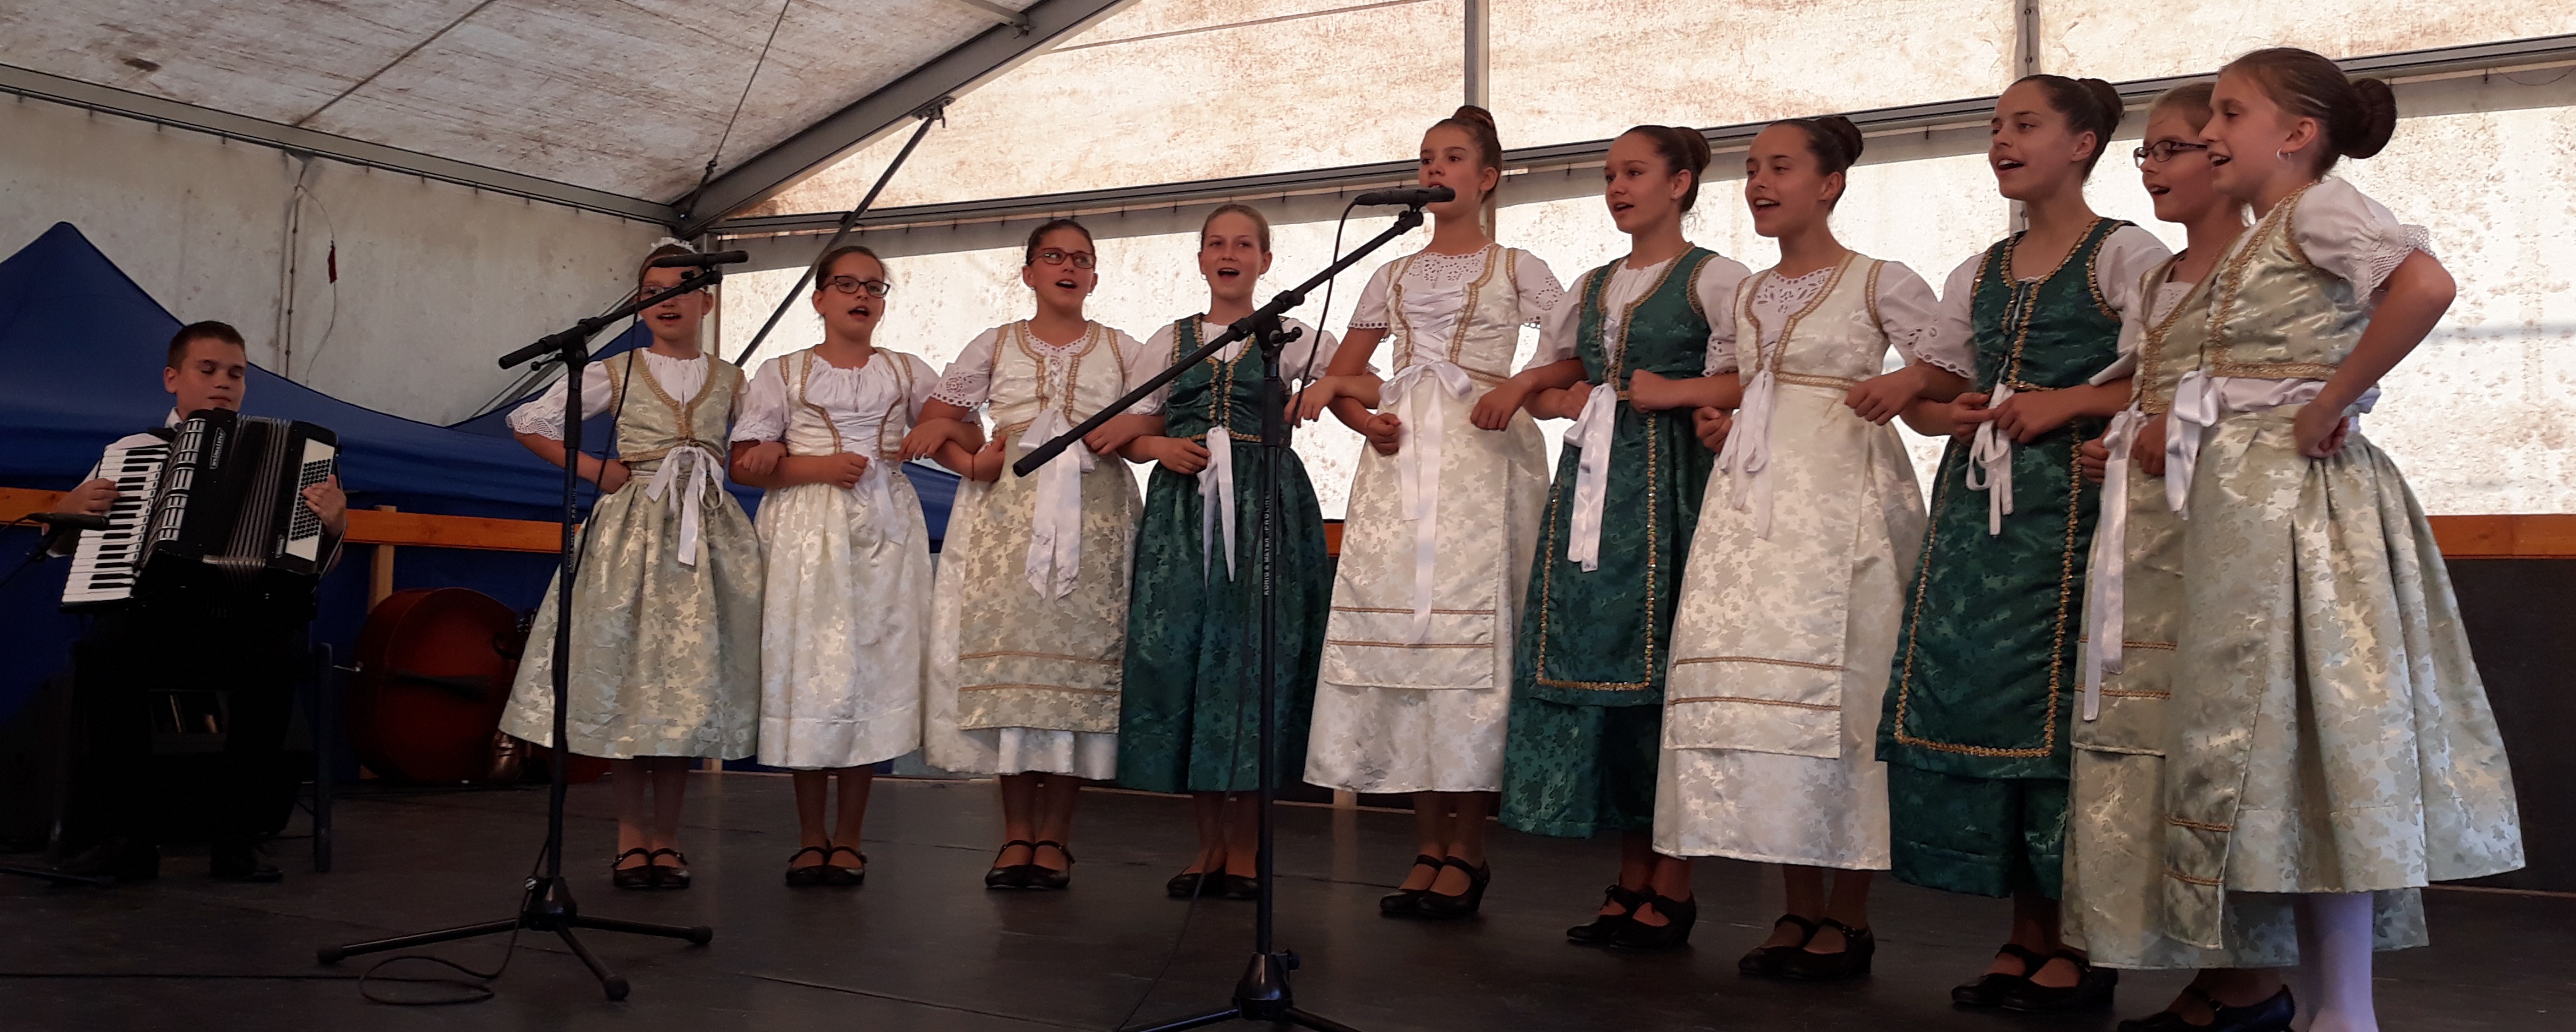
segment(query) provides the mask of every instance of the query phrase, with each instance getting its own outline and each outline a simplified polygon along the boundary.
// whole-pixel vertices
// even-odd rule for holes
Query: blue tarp
[[[62,490],[76,484],[109,441],[161,423],[171,404],[159,381],[169,338],[182,324],[67,223],[59,223],[0,264],[0,444],[0,486]],[[554,520],[560,504],[561,472],[510,440],[495,414],[447,427],[408,420],[341,401],[254,367],[244,393],[245,414],[309,421],[335,430],[341,440],[341,476],[353,509],[389,504],[409,512]],[[23,572],[0,590],[0,718],[5,721],[32,688],[61,667],[81,624],[56,610],[68,564],[56,561]],[[554,558],[548,555],[403,548],[396,564],[396,587],[464,586],[483,591],[518,609],[533,608],[553,570]],[[367,562],[359,549],[325,580],[315,633],[345,662],[364,616]],[[936,539],[943,534],[955,478],[918,465],[911,470]],[[0,561],[13,568],[36,540],[31,529],[0,532]],[[601,349],[604,354],[636,345],[643,335],[637,326]],[[759,493],[728,484],[750,509]],[[605,417],[585,426],[603,443]],[[496,356],[523,341],[488,342]],[[191,316],[224,319],[229,313],[201,312]],[[265,327],[243,326],[249,336]]]

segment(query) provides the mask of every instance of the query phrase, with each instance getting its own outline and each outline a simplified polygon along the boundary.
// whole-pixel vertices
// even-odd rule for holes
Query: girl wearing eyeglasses
[[[583,526],[582,560],[575,569],[566,715],[566,752],[611,759],[618,820],[618,853],[612,863],[612,885],[634,889],[687,889],[693,877],[677,841],[689,771],[699,759],[738,759],[753,755],[758,727],[762,561],[756,530],[724,486],[727,426],[741,401],[743,376],[737,367],[703,351],[701,329],[712,299],[701,289],[663,300],[638,314],[652,343],[587,366],[580,387],[580,412],[612,416],[617,460],[566,451],[563,446],[566,382],[513,411],[508,422],[521,444],[553,464],[571,463],[602,492]],[[556,592],[550,585],[536,617],[500,730],[537,744],[551,743]],[[694,253],[686,244],[669,241],[649,252],[638,272],[640,297],[681,285],[689,270],[651,267],[652,260]]]
[[[860,842],[874,765],[919,747],[933,574],[921,505],[902,469],[899,448],[939,380],[935,371],[919,357],[878,348],[873,341],[890,293],[887,268],[867,247],[836,247],[817,262],[812,304],[825,327],[822,344],[763,363],[751,378],[732,440],[734,480],[768,490],[755,520],[769,562],[763,607],[760,763],[792,771],[801,841],[785,872],[789,885],[859,885],[866,872]],[[831,782],[841,787],[836,818],[826,822]]]
[[[1086,228],[1061,218],[1038,227],[1027,239],[1021,278],[1036,296],[1034,316],[980,334],[948,368],[903,449],[906,457],[930,456],[966,477],[952,509],[935,591],[924,747],[928,763],[947,770],[999,776],[1006,841],[985,880],[990,889],[1062,889],[1071,881],[1070,829],[1081,784],[1115,776],[1132,548],[1140,510],[1136,485],[1119,454],[1130,442],[1162,425],[1150,399],[1111,419],[1027,477],[1006,468],[1031,449],[1068,431],[1160,370],[1151,352],[1126,334],[1086,319],[1083,305],[1098,282],[1096,250]],[[977,409],[988,409],[995,428],[987,444],[975,424]]]
[[[2100,492],[2081,480],[2078,452],[2130,398],[2128,382],[2099,376],[2117,360],[2123,316],[2143,304],[2138,283],[2170,250],[2143,229],[2093,213],[2083,188],[2121,120],[2124,103],[2108,82],[2039,74],[2017,81],[1999,99],[1990,123],[1989,164],[2003,197],[2020,202],[2030,225],[1962,263],[1948,278],[1927,359],[1863,386],[1862,405],[1902,404],[1918,432],[1953,435],[1936,474],[1922,559],[1910,583],[1878,733],[1878,757],[1888,764],[1892,873],[1901,881],[1954,892],[2013,898],[2012,929],[1986,973],[1951,991],[1956,1005],[2049,1011],[2103,1006],[2113,994],[2117,972],[2096,968],[2059,934],[2070,737],[2078,698],[2085,568]]]
[[[1277,625],[1274,753],[1284,765],[1303,756],[1331,584],[1323,524],[1316,495],[1297,453],[1263,446],[1261,351],[1248,341],[1235,343],[1187,370],[1163,389],[1165,427],[1130,444],[1129,457],[1156,463],[1148,484],[1135,572],[1121,711],[1119,781],[1129,789],[1192,793],[1200,848],[1196,860],[1166,884],[1174,899],[1201,894],[1250,899],[1256,862],[1260,711],[1261,494],[1264,463],[1277,454],[1279,542],[1274,568]],[[1146,343],[1157,362],[1178,361],[1253,312],[1257,283],[1272,261],[1269,224],[1256,208],[1230,203],[1210,212],[1201,229],[1198,265],[1210,291],[1206,309],[1159,329]],[[1333,338],[1293,319],[1282,323],[1298,335],[1282,349],[1279,371],[1287,392],[1323,371],[1333,352]]]

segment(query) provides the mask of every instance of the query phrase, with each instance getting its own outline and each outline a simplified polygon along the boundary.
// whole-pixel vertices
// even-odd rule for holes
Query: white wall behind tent
[[[278,149],[37,100],[0,100],[0,249],[13,250],[58,221],[70,222],[180,320],[226,320],[244,331],[257,363],[278,370],[289,209],[299,174],[306,176],[297,246],[291,350],[284,373],[338,398],[434,424],[464,418],[516,375],[494,367],[494,357],[608,305],[661,227],[318,158],[306,172],[300,160]],[[336,237],[338,283],[329,280],[328,255]]]
[[[1461,0],[1244,4],[1144,0],[960,100],[889,187],[879,206],[934,204],[1402,159],[1459,97]],[[2576,79],[2562,66],[2400,82],[2401,129],[2384,155],[2339,170],[2409,220],[2425,224],[2463,291],[2442,328],[2387,381],[2388,397],[2364,425],[2403,465],[2427,508],[2440,513],[2576,513],[2576,280],[2576,239],[2554,229],[2576,221],[2576,186],[2563,172],[2576,132]],[[1640,120],[1710,125],[1992,94],[2015,77],[2015,3],[1864,0],[1790,18],[1774,6],[1492,1],[1492,103],[1510,148],[1604,138]],[[2126,80],[2211,70],[2238,52],[2289,41],[2348,56],[2544,36],[2576,27],[2576,0],[2465,4],[2419,0],[2297,0],[2258,7],[2212,0],[2142,6],[2119,0],[2040,0],[2039,67]],[[2009,214],[1984,167],[1982,126],[1874,137],[1836,222],[1847,244],[1904,263],[1938,286],[1952,267],[2007,231]],[[1027,314],[1015,243],[1032,221],[889,227],[857,238],[899,258],[887,343],[943,363],[979,330]],[[1146,202],[1088,217],[1107,263],[1092,315],[1141,336],[1201,303],[1190,238],[1205,204],[1169,210]],[[1623,252],[1585,169],[1510,177],[1499,238],[1539,254],[1566,280]],[[1690,227],[1693,238],[1760,269],[1777,254],[1743,219],[1737,154],[1720,154]],[[902,142],[896,137],[863,148],[770,202],[763,213],[830,211],[854,203]],[[1254,197],[1281,220],[1274,290],[1327,260],[1332,205]],[[2141,119],[2135,111],[2089,190],[2099,211],[2143,224],[2179,246],[2180,234],[2154,220],[2127,158]],[[796,270],[734,277],[725,303],[728,355],[745,344]],[[1329,515],[1339,515],[1358,441],[1329,422],[1302,446]],[[811,344],[816,331],[802,304],[762,355]],[[809,258],[818,238],[747,241],[767,262]],[[1345,325],[1365,266],[1343,279],[1330,328]],[[1917,438],[1916,458],[1928,466],[1938,449]],[[1386,223],[1354,220],[1353,242]],[[1420,247],[1421,233],[1380,256]]]

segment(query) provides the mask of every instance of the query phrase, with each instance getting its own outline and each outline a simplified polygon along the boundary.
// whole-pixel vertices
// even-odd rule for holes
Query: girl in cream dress
[[[2216,265],[2199,365],[2176,385],[2168,429],[2167,476],[2188,484],[2182,567],[2184,602],[2165,743],[2163,934],[2203,950],[2224,946],[2231,905],[2243,897],[2290,896],[2297,915],[2299,966],[2289,978],[2300,1026],[2340,1031],[2376,1029],[2370,957],[2389,895],[2430,883],[2510,872],[2524,862],[2517,810],[2504,752],[2431,529],[2394,462],[2354,427],[2351,416],[2371,405],[2377,381],[2425,339],[2456,291],[2424,235],[2340,179],[2322,178],[2341,157],[2369,158],[2387,144],[2397,117],[2386,83],[2351,79],[2321,55],[2287,48],[2248,53],[2221,73],[2204,133],[2217,191],[2250,207],[2259,219]]]
[[[812,301],[826,328],[823,344],[763,363],[752,377],[733,435],[735,480],[768,489],[756,521],[769,563],[764,597],[760,763],[792,770],[801,838],[786,875],[789,885],[856,885],[865,875],[865,856],[858,850],[874,764],[912,752],[920,743],[922,693],[927,664],[932,568],[921,505],[899,459],[899,446],[939,379],[921,358],[873,346],[873,334],[885,311],[888,271],[870,250],[851,245],[833,250],[818,262]],[[837,778],[841,795],[836,820],[825,824],[830,783]]]
[[[742,396],[740,369],[702,351],[699,337],[709,297],[702,290],[666,300],[641,313],[653,343],[586,367],[580,389],[580,411],[613,414],[618,460],[564,453],[565,383],[513,411],[508,422],[521,444],[553,463],[573,462],[602,492],[584,524],[583,560],[575,572],[566,711],[567,752],[611,759],[620,832],[612,882],[622,888],[686,889],[692,875],[676,843],[689,771],[697,760],[750,757],[757,732],[762,567],[759,542],[749,519],[723,487],[727,427]],[[549,584],[500,729],[525,741],[552,745],[556,587]],[[651,251],[639,273],[639,290],[648,295],[680,284],[686,270],[650,268],[654,259],[693,253],[675,240]]]
[[[1848,119],[1828,117],[1776,122],[1750,144],[1745,191],[1757,232],[1781,242],[1781,264],[1743,280],[1710,348],[1703,380],[1643,382],[1632,391],[1640,408],[1680,400],[1738,410],[1719,450],[1685,571],[1673,642],[1655,812],[1655,849],[1670,856],[1721,856],[1784,865],[1787,911],[1738,966],[1746,974],[1825,980],[1867,974],[1876,943],[1866,915],[1871,872],[1890,866],[1886,773],[1873,748],[1906,585],[1921,544],[1924,504],[1902,441],[1887,423],[1899,409],[1882,394],[1909,394],[1904,373],[1872,389],[1890,350],[1915,363],[1938,303],[1929,284],[1907,267],[1854,253],[1835,240],[1828,222],[1863,139]]]
[[[1436,228],[1429,248],[1381,267],[1371,278],[1326,378],[1304,391],[1300,415],[1312,420],[1326,408],[1370,439],[1355,473],[1326,632],[1305,773],[1310,784],[1359,793],[1413,793],[1418,846],[1413,868],[1380,908],[1390,915],[1417,915],[1437,882],[1434,911],[1464,909],[1472,872],[1482,868],[1485,825],[1501,773],[1513,641],[1546,485],[1545,445],[1509,376],[1518,330],[1542,317],[1561,296],[1553,273],[1535,256],[1493,243],[1481,216],[1499,179],[1500,149],[1489,114],[1467,107],[1425,132],[1420,181],[1454,188],[1456,199],[1429,205]],[[1380,382],[1368,365],[1381,342],[1392,342],[1392,375]]]
[[[1083,317],[1083,303],[1097,282],[1095,252],[1088,232],[1072,220],[1055,220],[1029,237],[1022,277],[1037,295],[1037,315],[982,334],[951,364],[904,450],[932,455],[967,478],[954,507],[937,580],[924,734],[925,759],[938,768],[1000,777],[1005,843],[986,879],[988,887],[1059,889],[1068,885],[1073,857],[1067,847],[1077,793],[1083,782],[1114,778],[1132,552],[1140,509],[1137,487],[1118,451],[1157,425],[1146,404],[1120,415],[1025,478],[1005,468],[1146,380],[1161,367],[1137,340]],[[977,407],[989,407],[994,429],[989,444],[970,425]]]

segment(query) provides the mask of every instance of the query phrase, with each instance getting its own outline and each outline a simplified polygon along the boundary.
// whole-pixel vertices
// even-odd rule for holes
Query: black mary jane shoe
[[[1210,890],[1211,880],[1208,873],[1186,871],[1172,877],[1166,884],[1167,897],[1175,899],[1192,899]]]
[[[983,878],[986,889],[1022,889],[1028,887],[1028,864],[1002,865],[999,860],[1015,847],[1028,847],[1034,852],[1034,843],[1028,840],[1013,839],[1006,841],[997,853],[996,862]]]
[[[1259,883],[1256,877],[1221,873],[1215,878],[1216,894],[1227,900],[1255,900],[1259,894]]]
[[[1646,899],[1644,890],[1628,890],[1614,883],[1605,890],[1605,903],[1619,906],[1622,910],[1616,914],[1599,914],[1588,924],[1570,927],[1565,931],[1568,941],[1581,945],[1608,945],[1633,922],[1632,914]]]
[[[1870,973],[1875,949],[1874,933],[1868,928],[1854,929],[1832,918],[1826,918],[1818,923],[1838,932],[1843,937],[1844,949],[1833,953],[1814,952],[1804,948],[1792,951],[1782,961],[1781,974],[1790,979],[1813,982],[1838,981],[1866,976]]]
[[[1976,1008],[1998,1007],[2008,993],[2028,983],[2028,978],[2046,963],[2046,957],[2017,944],[2007,943],[1998,949],[1998,956],[2008,955],[2018,959],[2024,967],[2020,974],[1988,972],[1971,981],[1954,987],[1950,995],[1954,1006]]]
[[[829,877],[827,863],[832,850],[826,846],[806,846],[791,854],[789,866],[784,875],[785,884],[792,887],[807,887],[827,884]],[[817,855],[817,860],[811,864],[801,865],[797,862],[808,853]]]
[[[1797,927],[1802,934],[1795,944],[1757,946],[1745,953],[1738,961],[1739,973],[1746,976],[1759,977],[1772,977],[1780,974],[1783,963],[1789,954],[1796,952],[1813,939],[1819,929],[1817,923],[1793,914],[1784,914],[1774,922],[1774,929],[1785,923]]]
[[[2058,1013],[2105,1008],[2112,1004],[2119,973],[2112,969],[2095,967],[2083,956],[2068,950],[2059,950],[2055,956],[2076,965],[2078,975],[2076,983],[2065,987],[2042,986],[2033,981],[2009,991],[1999,1003],[2004,1009],[2022,1013]]]
[[[1426,889],[1420,899],[1419,910],[1422,916],[1445,919],[1465,918],[1476,914],[1490,881],[1490,863],[1472,866],[1459,857],[1448,857],[1443,860],[1443,866],[1459,869],[1467,873],[1470,879],[1468,890],[1460,895],[1448,895]]]
[[[1032,844],[1032,862],[1025,867],[1025,888],[1053,891],[1067,889],[1071,878],[1070,867],[1076,860],[1062,843],[1051,840],[1040,840]],[[1050,868],[1035,862],[1036,851],[1048,847],[1056,848],[1064,857],[1067,867],[1063,869]]]
[[[2207,993],[2195,986],[2186,986],[2182,993],[2196,998],[2212,1011],[2214,1018],[2210,1024],[2192,1024],[2180,1014],[2169,1010],[2141,1019],[2123,1020],[2117,1026],[2118,1032],[2287,1032],[2297,1011],[2291,992],[2286,986],[2264,1001],[2239,1007],[2221,1005]]]
[[[1676,949],[1686,945],[1697,916],[1696,899],[1673,900],[1649,888],[1645,892],[1645,903],[1666,919],[1666,923],[1659,926],[1632,920],[1627,928],[1611,941],[1610,945],[1622,949],[1643,951]]]
[[[1418,914],[1421,898],[1427,890],[1427,885],[1425,889],[1404,889],[1382,896],[1379,901],[1380,914],[1387,916],[1413,916]],[[1435,880],[1443,862],[1441,858],[1425,854],[1418,854],[1413,861],[1412,867],[1429,867],[1434,870]]]
[[[639,847],[623,851],[611,860],[613,887],[621,889],[641,890],[653,888],[653,870],[650,850]],[[622,866],[630,857],[645,857],[645,864],[630,868]]]
[[[685,855],[676,849],[664,848],[653,850],[648,856],[648,869],[652,877],[652,886],[657,889],[674,890],[684,890],[690,887],[692,880],[692,873],[688,867]],[[661,861],[666,855],[672,861],[666,864]]]
[[[849,846],[833,845],[826,855],[825,872],[829,884],[836,886],[853,887],[863,884],[866,874],[867,857]],[[831,862],[831,858],[843,854],[851,855],[857,863],[855,867]]]

